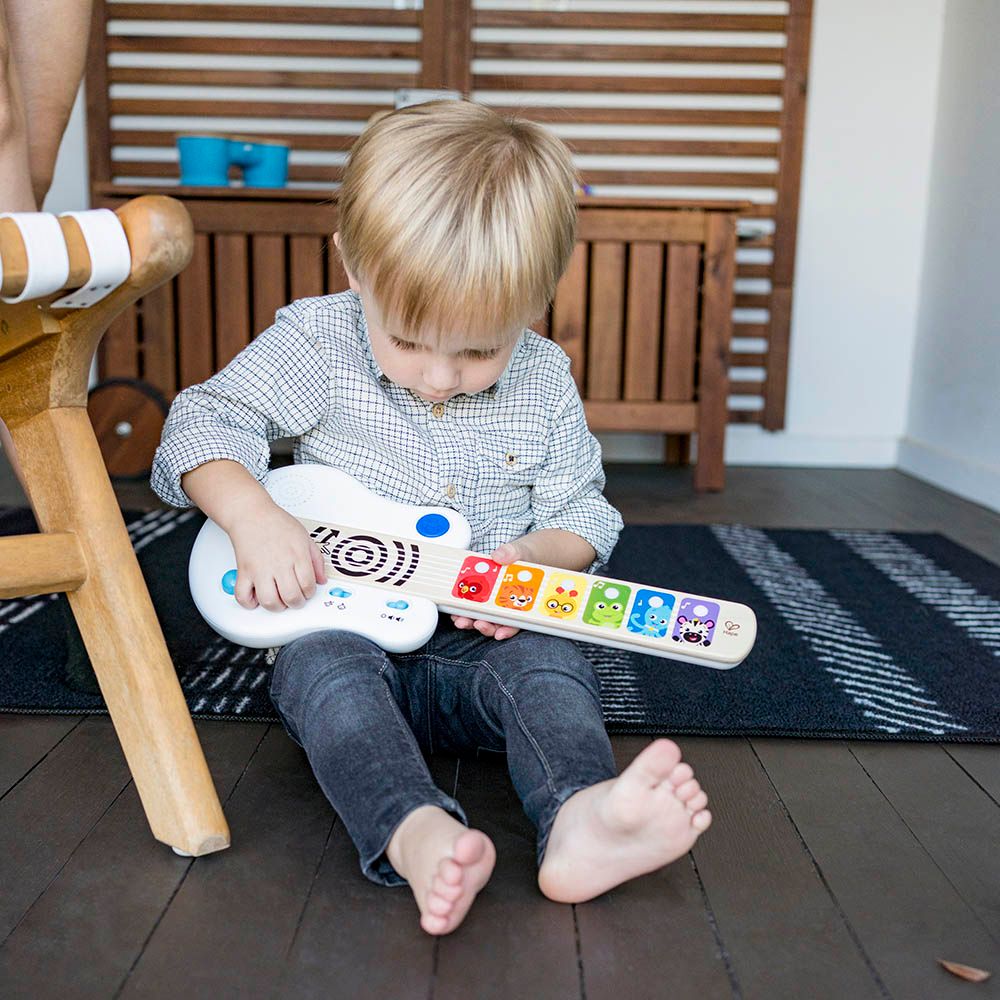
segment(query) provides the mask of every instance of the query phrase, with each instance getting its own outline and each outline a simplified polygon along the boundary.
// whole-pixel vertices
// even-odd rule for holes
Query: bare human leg
[[[35,211],[41,208],[51,183],[59,147],[83,73],[91,16],[91,0],[0,0],[0,211]],[[8,429],[0,420],[0,444],[23,486],[23,481]]]

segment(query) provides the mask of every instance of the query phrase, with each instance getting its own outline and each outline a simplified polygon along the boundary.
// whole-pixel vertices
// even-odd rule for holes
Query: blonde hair
[[[390,112],[371,122],[352,147],[339,195],[339,242],[344,265],[371,293],[384,318],[397,322],[405,334],[431,335],[440,342],[463,329],[475,334],[507,334],[544,314],[573,250],[576,225],[576,175],[567,146],[540,125],[500,115],[485,106],[466,101],[435,101]]]

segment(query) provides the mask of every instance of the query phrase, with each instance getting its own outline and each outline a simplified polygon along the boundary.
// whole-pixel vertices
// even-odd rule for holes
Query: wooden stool
[[[86,411],[88,374],[98,342],[117,315],[141,296],[173,277],[188,264],[194,243],[190,218],[178,201],[160,196],[143,196],[117,211],[130,247],[131,273],[124,283],[88,309],[52,309],[59,293],[15,304],[0,303],[0,417],[9,428],[41,533],[0,539],[0,598],[66,591],[154,837],[186,855],[202,855],[229,847],[229,830]],[[1,295],[17,297],[28,279],[27,256],[20,230],[11,219],[0,220]],[[66,288],[82,287],[91,276],[91,257],[77,221],[60,218],[71,266]]]

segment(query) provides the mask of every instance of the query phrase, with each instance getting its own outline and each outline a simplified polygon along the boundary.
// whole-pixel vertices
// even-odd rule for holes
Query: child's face
[[[368,288],[360,283],[348,272],[350,287],[361,297],[374,357],[382,371],[392,382],[410,390],[427,401],[442,402],[462,393],[473,395],[493,385],[504,371],[522,332],[521,328],[499,336],[440,338],[422,337],[396,332],[383,317]]]
[[[385,327],[374,305],[361,292],[373,353],[380,368],[390,380],[431,402],[442,402],[461,393],[475,394],[494,384],[506,368],[521,330],[505,337],[479,342],[466,339],[459,343],[430,344],[412,335],[398,335]]]

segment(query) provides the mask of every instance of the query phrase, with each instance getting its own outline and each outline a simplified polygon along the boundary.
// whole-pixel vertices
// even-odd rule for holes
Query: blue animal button
[[[450,522],[444,515],[433,513],[423,515],[416,521],[416,529],[421,536],[429,538],[436,538],[446,534],[450,527]]]
[[[229,595],[234,595],[237,577],[237,570],[233,569],[225,573],[221,580],[222,589]]]
[[[630,632],[653,638],[665,638],[669,630],[669,624],[675,602],[675,595],[668,592],[662,592],[643,588],[638,590],[630,613],[627,627]]]
[[[400,599],[395,601],[387,601],[386,604],[387,607],[399,610],[406,610],[410,605],[404,600]]]
[[[338,586],[330,589],[329,595],[336,598],[347,598],[351,596],[351,591],[350,591]]]

